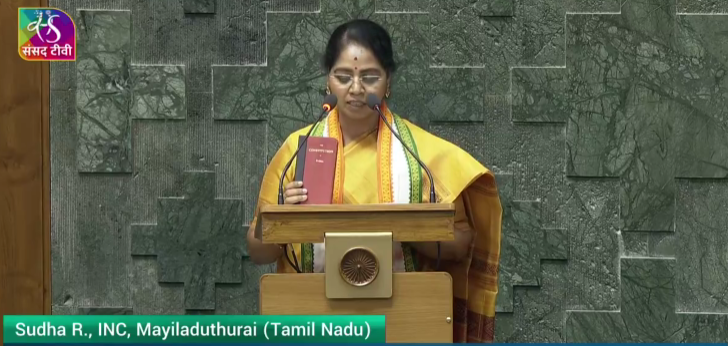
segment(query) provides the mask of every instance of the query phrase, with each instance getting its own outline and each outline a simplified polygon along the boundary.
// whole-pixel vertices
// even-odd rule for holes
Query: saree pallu
[[[438,203],[454,203],[456,207],[456,222],[467,222],[474,235],[467,259],[457,262],[441,261],[440,270],[447,271],[453,278],[453,299],[454,341],[472,343],[493,342],[500,246],[502,210],[494,175],[467,153],[453,144],[431,134],[391,112],[385,105],[383,112],[393,129],[430,169],[433,177]],[[335,108],[312,132],[312,136],[336,138],[339,143],[334,186],[333,203],[356,204],[387,203],[428,203],[431,183],[417,163],[381,120],[378,129],[344,145]],[[308,133],[310,126],[292,133],[273,158],[264,175],[256,213],[262,204],[277,204],[278,182],[285,165],[297,148],[299,135]],[[394,271],[434,271],[435,261],[422,255],[406,244],[394,244]],[[324,248],[322,244],[290,244],[303,272],[321,272]],[[284,257],[277,261],[278,273],[296,273]],[[295,160],[286,174],[285,183],[294,180]]]

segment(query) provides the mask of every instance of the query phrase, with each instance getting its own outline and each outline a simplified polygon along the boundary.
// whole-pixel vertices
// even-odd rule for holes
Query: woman
[[[373,203],[429,203],[429,181],[411,156],[406,155],[400,143],[381,121],[378,113],[367,106],[367,93],[385,100],[390,96],[390,84],[395,67],[390,36],[382,27],[368,20],[354,20],[338,27],[331,36],[325,51],[324,66],[328,74],[326,91],[337,96],[339,105],[313,130],[313,135],[333,137],[338,140],[337,179],[333,199],[334,203],[360,204]],[[454,284],[455,342],[479,342],[492,341],[501,229],[501,207],[493,174],[460,148],[427,132],[390,111],[384,101],[381,108],[389,122],[431,170],[439,202],[456,204],[455,241],[441,243],[441,267],[452,275]],[[277,203],[279,180],[285,165],[297,148],[299,135],[307,134],[310,126],[291,134],[273,158],[264,175],[258,205]],[[437,253],[437,243],[395,244],[393,270],[398,271],[424,271],[433,269]],[[284,246],[264,243],[254,238],[255,219],[248,233],[248,248],[251,259],[258,264],[277,263],[278,272],[296,272],[284,256]],[[303,272],[323,272],[323,247],[319,244],[291,244]],[[307,191],[301,182],[293,181],[295,165],[286,172],[285,203],[294,204],[307,200]]]

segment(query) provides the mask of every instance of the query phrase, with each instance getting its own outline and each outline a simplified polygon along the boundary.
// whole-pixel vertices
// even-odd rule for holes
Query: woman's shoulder
[[[410,131],[416,143],[427,143],[429,148],[430,146],[432,149],[449,150],[456,150],[460,151],[463,150],[453,143],[430,132],[426,130],[414,123],[405,118],[401,118],[407,127]]]
[[[487,175],[492,179],[492,172],[477,160],[466,150],[453,143],[430,132],[407,120],[403,119],[411,133],[417,149],[418,155],[431,171],[435,182],[436,190],[440,186],[440,195],[444,196],[446,201],[452,201],[468,186],[477,178]]]
[[[481,164],[476,161],[472,154],[467,151],[456,144],[450,141],[428,131],[406,119],[403,119],[411,133],[416,146],[421,158],[428,160],[443,160],[454,164],[459,162],[460,163],[470,162],[475,167],[481,168]]]

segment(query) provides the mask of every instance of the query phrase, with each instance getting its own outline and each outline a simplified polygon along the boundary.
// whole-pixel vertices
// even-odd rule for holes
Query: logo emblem
[[[341,260],[340,267],[340,273],[344,281],[353,286],[359,286],[359,287],[368,285],[375,280],[379,272],[379,264],[375,254],[368,249],[361,247],[357,247],[351,249],[346,252]]]
[[[18,38],[18,52],[22,59],[29,61],[76,61],[76,28],[72,18],[68,14],[61,10],[53,8],[18,8],[19,33]]]

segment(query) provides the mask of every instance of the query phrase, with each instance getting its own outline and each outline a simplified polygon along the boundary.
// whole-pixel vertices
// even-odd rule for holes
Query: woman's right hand
[[[307,190],[303,187],[303,183],[300,181],[289,182],[285,187],[284,196],[284,204],[296,204],[305,201],[307,198]]]

